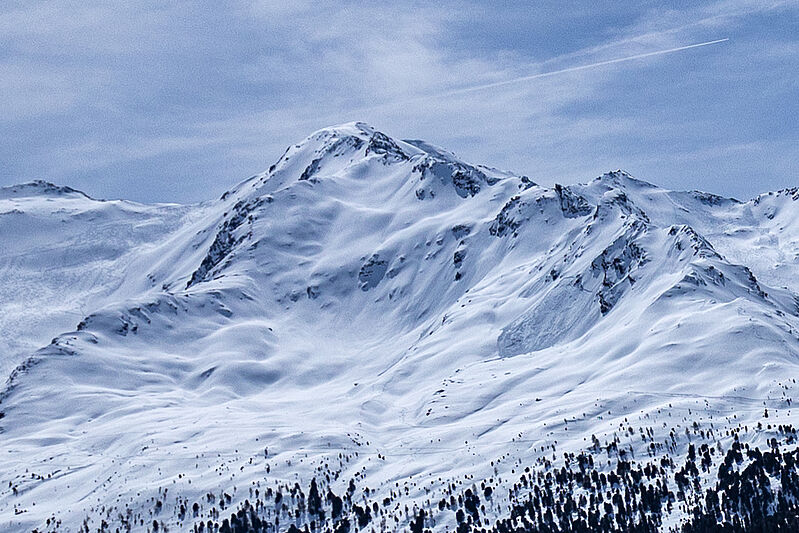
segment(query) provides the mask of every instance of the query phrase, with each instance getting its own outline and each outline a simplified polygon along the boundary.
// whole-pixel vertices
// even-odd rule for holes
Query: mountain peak
[[[357,149],[366,144],[366,155],[373,153],[383,154],[388,153],[401,159],[406,159],[420,151],[407,143],[391,137],[364,122],[359,121],[334,125],[317,130],[296,146],[298,148],[309,146],[313,147],[317,153],[330,152],[343,143]]]
[[[661,189],[658,186],[646,181],[634,177],[627,172],[621,169],[616,169],[618,170],[611,171],[595,178],[594,182],[597,182],[613,188],[632,189]]]
[[[394,139],[363,122],[350,122],[319,129],[300,142],[289,146],[279,160],[268,169],[267,174],[282,172],[293,173],[302,165],[299,181],[311,180],[322,165],[323,161],[329,161],[333,159],[351,161],[375,154],[397,161],[407,160],[422,152],[411,145]]]
[[[91,199],[88,195],[83,192],[67,186],[60,186],[44,180],[39,179],[32,181],[0,188],[0,198],[16,198],[42,196],[54,197],[75,196]]]
[[[363,121],[353,121],[349,122],[333,125],[318,129],[309,135],[305,140],[334,136],[342,137],[343,136],[356,136],[364,139],[370,137],[378,131],[375,128]]]
[[[268,191],[274,191],[291,184],[305,182],[312,184],[331,179],[352,178],[368,175],[373,177],[387,175],[393,183],[389,188],[408,192],[406,185],[411,183],[415,184],[411,195],[420,200],[436,198],[441,194],[448,196],[448,189],[461,198],[472,197],[485,188],[514,175],[484,166],[466,163],[450,152],[423,141],[417,140],[406,141],[393,138],[363,122],[350,122],[317,130],[302,141],[289,147],[277,162],[253,184],[259,195],[266,191],[260,187],[269,182]],[[408,164],[407,172],[389,170],[386,174],[373,166],[390,166]],[[354,181],[345,179],[340,182],[352,185],[360,180]],[[370,183],[377,185],[375,179],[369,179]],[[397,180],[398,176],[405,176],[404,180]]]

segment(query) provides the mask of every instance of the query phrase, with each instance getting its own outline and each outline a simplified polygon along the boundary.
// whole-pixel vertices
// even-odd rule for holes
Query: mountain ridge
[[[422,141],[396,141],[361,122],[321,129],[290,147],[270,169],[238,184],[217,200],[182,207],[96,201],[70,190],[61,204],[0,195],[0,241],[15,251],[0,262],[0,283],[10,310],[3,315],[9,379],[0,395],[0,427],[7,451],[0,522],[12,529],[48,529],[50,518],[72,531],[85,519],[97,528],[99,507],[116,510],[103,520],[153,530],[152,519],[177,529],[219,519],[220,505],[207,500],[193,517],[179,512],[210,493],[241,487],[222,507],[241,505],[261,485],[318,483],[334,495],[347,493],[350,478],[370,490],[361,500],[344,503],[353,525],[385,497],[415,509],[383,516],[387,529],[497,527],[517,501],[511,481],[519,465],[555,463],[550,454],[585,454],[594,437],[618,444],[618,432],[635,421],[653,437],[620,445],[627,455],[679,462],[688,454],[692,423],[727,428],[717,444],[731,450],[738,438],[763,446],[775,433],[740,431],[761,422],[795,424],[785,379],[799,364],[799,229],[794,222],[795,194],[765,194],[745,203],[704,193],[667,191],[617,170],[584,184],[541,186],[526,177],[467,163]],[[483,494],[485,511],[458,517],[458,505],[433,505],[456,484],[472,478],[494,487],[494,501]],[[276,506],[259,516],[301,529],[311,521],[305,502],[302,515]],[[167,483],[180,500],[155,514],[146,503]],[[690,513],[676,510],[645,516],[661,525],[689,523]],[[340,517],[314,519],[328,529],[343,527]],[[604,513],[619,528],[626,513]],[[666,449],[648,447],[658,439],[674,440]],[[91,487],[91,503],[73,485]],[[61,509],[43,504],[59,494]],[[713,480],[699,476],[701,491]],[[26,471],[48,472],[29,480]]]

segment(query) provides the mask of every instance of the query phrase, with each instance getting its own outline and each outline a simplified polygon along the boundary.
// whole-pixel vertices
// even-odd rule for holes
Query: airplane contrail
[[[361,115],[366,112],[384,110],[399,106],[478,91],[543,78],[625,62],[697,48],[722,43],[730,40],[729,37],[715,40],[685,45],[677,47],[606,60],[593,63],[544,72],[493,82],[459,88],[437,93],[432,93],[368,106],[364,106],[348,111],[348,115],[356,114]],[[341,114],[330,114],[328,120],[341,120]],[[319,116],[303,122],[312,123],[319,123]]]
[[[457,89],[429,96],[433,98],[456,95],[476,91],[522,82],[542,78],[554,76],[560,74],[584,70],[612,64],[635,60],[660,55],[668,54],[695,48],[702,47],[729,41],[729,37],[715,40],[692,44],[668,49],[660,50],[617,58],[584,65],[577,66],[504,80]]]

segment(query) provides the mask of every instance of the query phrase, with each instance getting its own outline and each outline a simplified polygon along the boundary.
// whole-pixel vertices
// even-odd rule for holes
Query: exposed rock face
[[[508,234],[513,234],[515,237],[515,231],[521,226],[521,221],[517,219],[519,208],[523,204],[519,196],[514,196],[506,203],[497,215],[489,228],[490,234],[497,237],[502,237]]]
[[[251,227],[255,219],[254,211],[264,203],[264,199],[258,198],[246,202],[240,201],[234,205],[230,214],[224,221],[218,231],[215,238],[202,262],[193,274],[187,284],[187,288],[199,282],[207,280],[215,268],[219,267],[234,249],[238,245],[252,237]]]
[[[377,286],[383,278],[388,268],[388,261],[384,260],[381,260],[379,254],[375,254],[362,266],[359,272],[358,277],[360,284],[361,290],[367,291]]]
[[[560,202],[560,206],[565,217],[572,218],[582,217],[591,214],[594,208],[582,197],[573,193],[569,189],[555,183],[554,189]]]

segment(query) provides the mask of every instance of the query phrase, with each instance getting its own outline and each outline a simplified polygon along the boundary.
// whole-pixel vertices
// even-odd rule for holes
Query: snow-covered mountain
[[[397,141],[359,122],[318,131],[288,150],[269,170],[241,183],[217,200],[191,206],[99,201],[66,187],[38,182],[0,189],[0,365],[8,377],[0,395],[0,529],[11,531],[146,530],[312,531],[573,531],[700,529],[720,521],[781,520],[799,488],[791,402],[799,358],[799,191],[785,190],[744,202],[703,193],[667,191],[617,170],[582,185],[543,187],[530,178],[471,164],[422,141]]]

